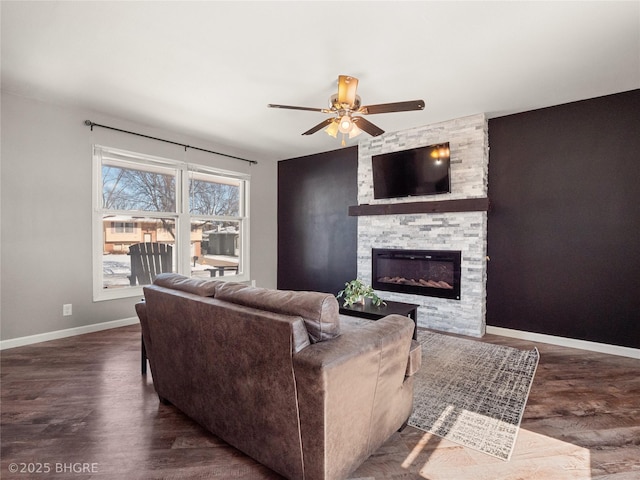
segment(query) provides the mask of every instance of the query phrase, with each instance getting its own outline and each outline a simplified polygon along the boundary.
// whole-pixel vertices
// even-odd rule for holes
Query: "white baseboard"
[[[561,346],[633,358],[640,359],[640,349],[606,344],[536,333],[491,326],[486,326],[486,333]],[[139,323],[139,319],[135,317],[78,327],[0,341],[0,350],[8,349],[63,338],[110,329],[131,325]]]
[[[492,326],[486,326],[486,333],[532,341],[573,348],[633,358],[640,359],[640,349],[631,348],[568,338],[504,328]]]
[[[50,332],[0,341],[0,350],[8,349],[68,337],[110,329],[139,323],[138,316],[128,318],[100,323]]]

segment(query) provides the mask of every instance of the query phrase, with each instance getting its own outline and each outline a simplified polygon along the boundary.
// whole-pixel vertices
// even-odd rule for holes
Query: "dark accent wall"
[[[357,204],[357,179],[358,151],[356,146],[324,153],[280,161],[278,165],[278,258],[277,285],[279,289],[320,291],[334,294],[343,288],[346,282],[357,277],[357,217],[348,217],[348,206]]]
[[[489,196],[491,204],[488,220],[488,244],[487,325],[502,327],[629,347],[640,348],[640,90],[627,92],[489,120]]]

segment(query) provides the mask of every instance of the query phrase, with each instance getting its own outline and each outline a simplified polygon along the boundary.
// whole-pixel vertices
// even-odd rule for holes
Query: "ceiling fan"
[[[338,78],[338,93],[331,96],[329,100],[329,108],[318,108],[272,104],[268,104],[268,108],[275,108],[321,112],[334,115],[301,134],[304,135],[311,135],[324,128],[328,134],[336,138],[338,133],[343,133],[342,145],[345,146],[345,135],[352,139],[363,131],[373,136],[380,136],[384,131],[361,116],[354,116],[355,114],[366,115],[406,111],[423,110],[425,105],[424,100],[418,100],[362,106],[360,96],[356,94],[358,78],[341,74]]]

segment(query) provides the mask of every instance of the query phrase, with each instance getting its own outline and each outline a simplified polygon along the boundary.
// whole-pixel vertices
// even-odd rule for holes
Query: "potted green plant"
[[[356,303],[360,303],[364,304],[365,298],[369,298],[374,306],[378,307],[386,304],[375,292],[371,286],[364,283],[360,279],[355,279],[345,283],[345,288],[337,293],[337,298],[344,298],[344,306],[349,307]]]

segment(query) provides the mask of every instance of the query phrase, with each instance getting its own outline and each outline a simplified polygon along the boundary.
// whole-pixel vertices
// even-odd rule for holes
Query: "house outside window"
[[[95,145],[94,150],[94,204],[93,213],[94,285],[94,301],[142,295],[142,286],[151,279],[142,279],[141,270],[146,270],[147,260],[163,268],[151,268],[153,272],[168,270],[190,276],[240,281],[249,280],[248,261],[249,243],[248,218],[248,200],[250,179],[248,175]]]

